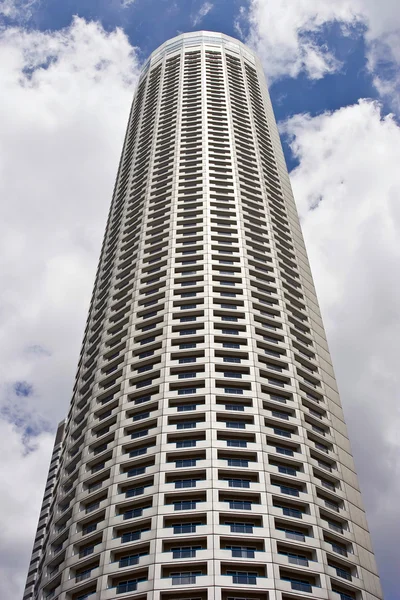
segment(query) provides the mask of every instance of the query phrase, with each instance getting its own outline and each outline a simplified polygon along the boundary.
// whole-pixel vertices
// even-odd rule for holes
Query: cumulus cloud
[[[57,423],[67,412],[82,335],[125,128],[139,67],[136,52],[120,29],[107,33],[100,24],[75,18],[69,27],[60,31],[43,33],[16,28],[3,29],[0,33],[0,87],[2,91],[0,114],[2,133],[0,141],[0,194],[3,200],[0,224],[0,279],[1,299],[0,322],[0,414],[1,442],[19,445],[27,433],[54,430]],[[23,564],[22,574],[12,579],[0,575],[0,598],[19,598],[37,519],[37,509],[20,502],[19,522],[24,523],[24,536],[16,536],[14,543],[17,568]],[[43,433],[35,450],[25,457],[22,452],[16,453],[22,474],[37,460],[39,466],[32,474],[32,483],[39,470],[44,481],[46,473],[43,445],[48,438]],[[12,497],[25,497],[22,477],[10,477],[6,487],[12,488]],[[13,516],[0,498],[0,531],[5,529]],[[39,496],[43,489],[38,483]]]
[[[355,105],[313,118],[306,115],[297,115],[286,123],[283,129],[291,138],[293,152],[301,163],[290,175],[301,218],[303,230],[336,371],[378,561],[382,578],[386,586],[386,598],[393,597],[397,583],[397,568],[400,558],[396,531],[400,518],[400,508],[393,499],[400,497],[400,442],[398,434],[400,427],[399,400],[400,378],[398,366],[398,340],[400,336],[400,281],[400,250],[398,241],[400,237],[400,181],[397,175],[400,149],[400,129],[391,116],[382,118],[379,104],[364,100]]]
[[[400,89],[400,13],[396,0],[351,0],[269,0],[251,0],[249,13],[242,11],[242,16],[250,25],[248,41],[257,51],[263,60],[265,68],[271,81],[282,76],[296,77],[303,70],[310,78],[318,79],[339,69],[341,65],[327,45],[321,42],[325,27],[334,24],[339,24],[344,35],[364,35],[367,44],[369,68],[373,72],[376,86],[381,93],[387,95],[396,103],[396,94]]]
[[[1,503],[0,522],[1,535],[0,544],[0,594],[2,598],[9,600],[16,600],[21,598],[26,576],[28,555],[32,548],[34,533],[42,500],[48,466],[54,441],[53,435],[46,433],[40,434],[29,448],[19,429],[0,419],[0,452],[2,459],[2,466],[0,472]]]
[[[210,2],[204,2],[204,4],[203,4],[195,15],[193,15],[191,19],[193,27],[196,27],[204,18],[214,7],[214,5]]]

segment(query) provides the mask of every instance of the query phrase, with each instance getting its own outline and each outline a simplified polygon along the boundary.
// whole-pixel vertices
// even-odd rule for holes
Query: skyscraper
[[[217,33],[199,32],[177,36],[155,51],[143,67],[131,111],[86,328],[70,410],[59,430],[23,600],[110,600],[116,598],[132,600],[378,600],[382,596],[336,383],[292,192],[262,68],[256,56],[237,40]]]

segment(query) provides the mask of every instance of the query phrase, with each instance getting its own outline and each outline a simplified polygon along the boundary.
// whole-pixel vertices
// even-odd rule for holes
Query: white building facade
[[[297,600],[308,598],[326,600],[379,600],[382,594],[327,343],[277,129],[261,64],[253,52],[235,39],[217,33],[199,32],[177,36],[154,51],[143,68],[131,111],[103,246],[69,414],[66,421],[54,484],[49,495],[49,518],[39,524],[40,549],[33,555],[23,600]]]

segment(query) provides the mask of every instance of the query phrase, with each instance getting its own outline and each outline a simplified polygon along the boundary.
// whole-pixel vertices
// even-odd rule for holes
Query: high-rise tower
[[[261,64],[252,52],[235,39],[217,33],[201,32],[181,35],[163,44],[144,64],[131,111],[86,328],[71,407],[54,456],[54,477],[42,507],[49,513],[39,524],[24,600],[234,600],[378,600],[382,596],[336,384],[292,192]]]

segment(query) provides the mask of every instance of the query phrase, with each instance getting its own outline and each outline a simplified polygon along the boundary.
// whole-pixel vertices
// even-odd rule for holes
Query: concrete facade
[[[331,600],[378,600],[382,595],[337,387],[288,174],[261,64],[251,51],[235,39],[211,31],[180,35],[159,47],[144,65],[131,111],[79,363],[74,392],[57,461],[57,474],[39,554],[35,554],[23,600],[135,600],[298,600],[308,598]]]

